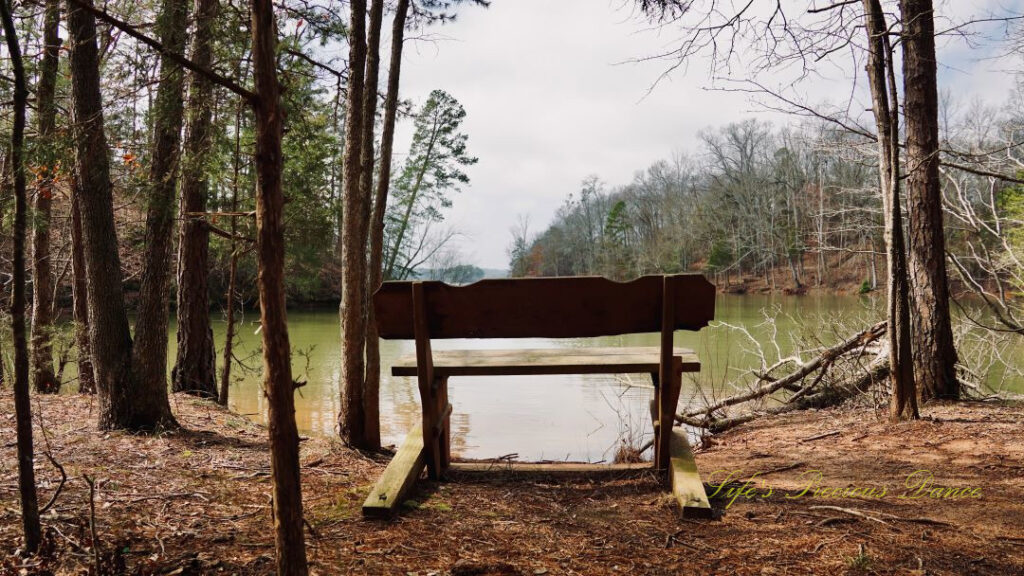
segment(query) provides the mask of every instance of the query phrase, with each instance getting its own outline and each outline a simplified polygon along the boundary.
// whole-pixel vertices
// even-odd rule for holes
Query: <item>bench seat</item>
[[[435,377],[466,376],[599,374],[659,373],[660,347],[583,347],[577,348],[532,349],[433,350],[433,368]],[[673,348],[676,372],[698,372],[701,366],[697,356],[692,350],[684,348]],[[417,376],[417,360],[415,354],[401,356],[392,366],[393,376]]]

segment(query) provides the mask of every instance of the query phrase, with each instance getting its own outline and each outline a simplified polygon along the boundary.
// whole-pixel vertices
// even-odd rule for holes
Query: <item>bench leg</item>
[[[681,383],[681,373],[671,370],[672,377],[670,382],[661,383],[657,390],[659,409],[659,425],[657,430],[655,463],[657,469],[666,470],[670,467],[670,442],[676,409],[680,393]]]
[[[653,460],[657,468],[658,457],[660,446],[660,404],[659,400],[660,396],[660,389],[659,376],[657,372],[652,372],[650,375],[654,389],[654,395],[650,403],[650,412],[654,437],[654,441],[652,445],[654,454]]]
[[[438,430],[439,416],[437,396],[438,386],[425,386],[421,384],[420,389],[422,412],[422,423],[423,445],[429,479],[434,480],[440,479],[441,469],[440,452],[438,438]]]
[[[449,466],[451,459],[451,442],[450,433],[451,411],[448,396],[448,377],[438,378],[437,392],[436,396],[437,400],[438,412],[440,420],[438,424],[438,437],[439,461],[440,469],[443,473]]]

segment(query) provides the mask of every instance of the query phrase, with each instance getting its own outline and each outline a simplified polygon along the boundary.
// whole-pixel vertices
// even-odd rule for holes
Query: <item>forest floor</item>
[[[606,477],[495,474],[451,479],[441,483],[421,482],[398,520],[364,521],[360,505],[388,458],[363,456],[328,438],[308,438],[301,443],[309,560],[313,574],[524,575],[561,574],[1024,574],[1024,405],[967,403],[927,406],[922,421],[890,425],[882,413],[858,407],[771,417],[721,435],[696,457],[705,482],[743,481],[757,475],[749,490],[724,491],[712,499],[717,520],[682,520],[654,473],[636,472]],[[42,453],[48,451],[69,476],[52,509],[44,514],[45,545],[40,557],[20,557],[12,397],[3,390],[0,405],[0,574],[87,574],[94,561],[92,546],[99,546],[104,573],[151,574],[270,574],[274,566],[266,430],[211,403],[177,395],[171,401],[184,430],[150,437],[95,431],[95,400],[82,396],[35,397],[37,466],[41,505],[50,500],[61,475]],[[925,477],[930,470],[933,485],[960,491],[924,492],[907,485]],[[95,479],[95,544],[90,534],[90,491],[83,474]],[[820,489],[795,498],[813,480]]]

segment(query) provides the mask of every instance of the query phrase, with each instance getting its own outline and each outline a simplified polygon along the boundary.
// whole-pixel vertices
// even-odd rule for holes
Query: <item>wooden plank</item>
[[[705,490],[695,463],[694,456],[685,435],[685,431],[675,430],[669,434],[670,440],[671,465],[670,472],[672,491],[681,508],[684,517],[691,518],[708,518],[712,516],[712,511]]]
[[[370,492],[362,507],[363,515],[367,517],[389,517],[395,514],[408,492],[419,477],[426,463],[422,430],[420,426],[416,426],[410,431],[405,440]]]
[[[594,347],[588,348],[474,350],[438,350],[433,353],[432,366],[435,377],[464,376],[584,374],[655,373],[659,371],[659,347],[626,347],[622,348]],[[673,353],[678,359],[676,369],[685,372],[696,372],[700,370],[700,361],[693,351],[683,348],[675,348]],[[398,359],[392,367],[392,374],[396,376],[417,376],[417,357],[407,355]]]
[[[571,462],[547,462],[541,463],[498,461],[473,461],[471,462],[451,462],[450,469],[455,473],[478,474],[505,472],[527,474],[617,474],[646,471],[650,472],[650,462],[614,464],[598,464]]]
[[[663,324],[661,294],[666,281],[674,287],[675,304],[673,317],[668,324],[674,329],[700,330],[714,317],[715,287],[700,274],[686,274],[670,276],[646,276],[622,283],[599,277],[528,278],[522,279],[488,279],[457,288],[437,281],[421,282],[430,306],[429,331],[431,338],[511,338],[529,337],[573,338],[660,331]],[[385,282],[374,295],[375,316],[381,338],[388,339],[414,339],[413,308],[408,282]]]

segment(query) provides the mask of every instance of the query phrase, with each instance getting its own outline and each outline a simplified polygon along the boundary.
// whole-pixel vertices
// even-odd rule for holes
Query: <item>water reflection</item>
[[[453,454],[483,459],[517,453],[521,460],[611,460],[621,437],[630,437],[638,446],[651,437],[648,406],[653,390],[647,375],[622,376],[536,376],[451,378],[449,384],[452,412]],[[711,385],[720,392],[725,381],[755,367],[750,351],[776,343],[784,354],[796,340],[812,336],[833,342],[881,318],[878,298],[841,296],[719,296],[716,317],[720,324],[700,332],[677,332],[675,345],[693,348],[700,355],[703,367],[701,374],[685,377],[680,402],[682,406],[700,403]],[[293,347],[295,379],[307,381],[296,397],[296,416],[300,430],[307,434],[336,434],[341,393],[338,315],[335,309],[289,312],[290,339]],[[412,341],[382,341],[381,417],[382,439],[387,444],[400,443],[409,429],[420,421],[420,403],[415,378],[390,377],[390,367],[400,355],[415,353]],[[456,340],[434,340],[435,350],[459,348],[478,349],[605,346],[658,346],[656,333],[588,339]],[[258,355],[247,362],[255,369],[235,372],[237,379],[231,390],[231,408],[262,422],[267,411],[260,381]],[[259,351],[258,316],[249,312],[239,330],[235,353],[240,359]],[[224,323],[214,324],[218,349],[223,343]],[[1024,383],[1014,380],[1011,389],[1024,390]],[[772,310],[773,322],[766,321],[765,309]],[[1024,346],[1016,346],[1018,353],[1024,353]]]

